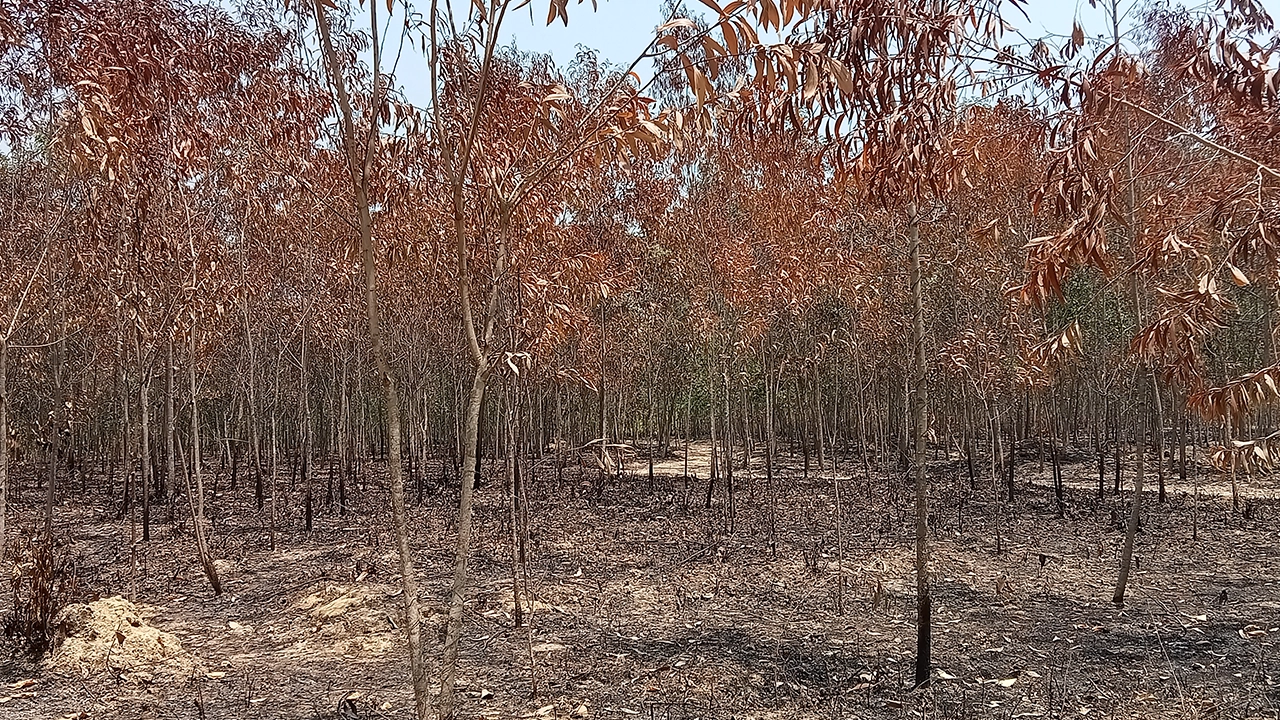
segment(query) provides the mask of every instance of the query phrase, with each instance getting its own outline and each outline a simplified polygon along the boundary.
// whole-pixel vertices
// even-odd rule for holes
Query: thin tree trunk
[[[137,347],[140,376],[140,381],[138,397],[140,413],[139,459],[143,507],[143,542],[150,542],[151,507],[152,467],[150,460],[150,420],[149,403],[150,373],[144,365],[140,341]]]
[[[188,367],[189,383],[191,403],[191,466],[195,484],[194,493],[189,478],[187,491],[193,514],[193,523],[197,544],[198,557],[204,573],[216,595],[221,595],[221,583],[212,559],[206,534],[204,508],[204,490],[202,468],[202,453],[199,406],[195,364],[196,356],[195,328],[191,327],[190,356]]]
[[[717,431],[718,412],[715,406],[715,395],[714,384],[710,389],[711,398],[708,405],[709,413],[709,427],[711,447],[710,458],[710,467],[708,485],[705,501],[705,508],[709,510],[712,506],[716,481],[719,471],[719,439]]]
[[[1178,438],[1178,471],[1179,483],[1185,485],[1187,477],[1187,435],[1188,415],[1184,401],[1179,425]]]
[[[689,450],[691,430],[691,395],[686,394],[686,398],[684,418],[683,477],[684,490],[683,495],[683,505],[687,514],[690,489],[689,464]]]
[[[822,373],[820,367],[815,367],[813,387],[813,414],[816,422],[817,454],[817,460],[820,474],[825,469],[826,451],[824,413],[823,408]]]
[[[1145,464],[1146,445],[1145,430],[1140,424],[1147,422],[1144,380],[1148,380],[1155,402],[1159,403],[1159,390],[1154,371],[1143,363],[1139,366],[1139,373],[1146,374],[1146,378],[1139,377],[1136,382],[1135,437],[1135,474],[1133,498],[1125,534],[1120,567],[1113,599],[1114,605],[1123,606],[1137,531],[1140,523]],[[1127,186],[1125,201],[1127,222],[1133,258],[1138,258],[1137,240],[1138,224],[1136,212],[1136,181],[1133,162],[1133,153],[1129,152],[1125,157],[1125,179]],[[1140,300],[1138,276],[1134,275],[1130,279],[1132,310],[1136,327],[1142,327],[1142,308]],[[1110,7],[1113,30],[1113,40],[1118,43],[1120,38],[1119,28],[1120,16],[1117,0],[1112,0]],[[1132,151],[1131,115],[1126,115],[1126,143]]]
[[[123,322],[118,320],[116,331],[116,378],[118,394],[122,401],[120,406],[121,414],[119,466],[122,470],[122,503],[119,518],[122,519],[128,515],[132,507],[132,468],[130,460],[131,418],[132,403],[128,399],[130,392],[127,382],[127,373],[125,367],[124,335]]]
[[[518,409],[513,407],[514,401],[519,389],[510,391],[507,407],[507,424],[508,440],[506,450],[506,488],[510,498],[511,581],[512,585],[513,621],[515,627],[520,627],[524,624],[522,596],[520,592],[519,569],[521,559],[520,534],[520,500],[519,475],[517,465],[517,459],[513,437],[516,432],[516,423],[515,416]]]
[[[362,147],[358,145],[352,104],[347,92],[343,71],[331,41],[329,24],[322,0],[315,0],[314,9],[330,82],[336,93],[341,116],[344,142],[359,221],[359,238],[364,279],[367,326],[379,375],[387,417],[388,470],[395,539],[399,560],[412,683],[414,688],[416,715],[422,720],[429,716],[429,691],[421,642],[421,616],[415,572],[408,534],[404,482],[401,463],[401,432],[398,393],[383,341],[377,290],[377,269],[374,251],[369,195],[371,167],[376,132],[371,128]],[[375,93],[382,93],[378,39],[377,4],[370,4],[370,25],[373,38],[373,87]]]
[[[646,390],[647,400],[646,432],[647,436],[647,480],[650,493],[654,491],[654,470],[655,454],[657,447],[657,436],[654,421],[654,404],[653,391],[654,381],[651,358],[650,360],[649,384]]]
[[[768,528],[768,540],[771,557],[777,557],[777,496],[774,473],[775,433],[774,418],[777,382],[771,366],[766,365],[767,369],[765,380],[765,431],[766,435],[765,462],[767,491],[769,495]]]
[[[723,436],[722,444],[724,448],[723,454],[726,491],[728,505],[727,520],[728,532],[733,534],[736,520],[736,504],[733,471],[733,445],[731,399],[731,393],[728,381],[728,372],[722,375],[724,395]]]
[[[1113,496],[1119,496],[1122,479],[1122,465],[1121,444],[1122,434],[1119,409],[1117,408],[1114,417],[1114,425],[1113,434],[1114,438],[1113,447],[1113,458],[1115,471],[1113,477]]]
[[[7,536],[7,527],[6,522],[8,495],[8,474],[9,450],[7,368],[8,345],[7,338],[0,334],[0,564],[4,561]]]
[[[832,473],[834,488],[834,508],[837,552],[837,586],[836,609],[838,615],[844,615],[845,562],[844,555],[844,543],[842,509],[843,505],[840,480],[835,463],[835,452],[832,452]]]
[[[1105,453],[1102,441],[1104,434],[1103,430],[1100,426],[1095,405],[1094,420],[1095,425],[1093,434],[1095,455],[1097,456],[1097,496],[1099,500],[1105,498]],[[1109,417],[1104,401],[1102,414],[1102,418]]]
[[[1158,502],[1162,504],[1167,501],[1166,486],[1165,446],[1164,437],[1164,416],[1163,403],[1158,386],[1153,375],[1151,379],[1152,385],[1152,396],[1154,416],[1153,443],[1155,447],[1157,463],[1158,495]]]
[[[599,382],[597,427],[599,432],[600,443],[599,454],[600,458],[599,483],[595,493],[597,498],[601,498],[605,486],[607,469],[609,464],[608,447],[608,435],[606,421],[605,339],[606,333],[604,299],[600,299],[599,318],[601,336],[598,361],[600,374]]]
[[[1145,420],[1143,391],[1140,380],[1138,396],[1139,408],[1135,415],[1135,470],[1133,495],[1123,545],[1120,569],[1112,602],[1118,606],[1123,606],[1131,566],[1136,535],[1140,524],[1142,498],[1145,467],[1145,434],[1139,424]],[[1155,389],[1155,374],[1150,373],[1151,387]],[[1134,296],[1136,301],[1137,294],[1135,282]]]
[[[1059,454],[1059,437],[1061,433],[1058,405],[1050,399],[1045,408],[1047,422],[1050,428],[1051,456],[1051,464],[1052,478],[1057,508],[1057,514],[1059,518],[1065,517],[1065,493]]]
[[[341,381],[340,416],[338,423],[338,436],[339,472],[337,482],[337,495],[338,511],[340,516],[346,516],[346,485],[352,469],[351,434],[348,357],[344,355]]]
[[[279,485],[279,466],[280,462],[279,443],[279,411],[277,405],[278,400],[273,400],[271,411],[269,415],[270,421],[270,482],[273,514],[269,527],[270,549],[274,551],[277,547],[276,531],[278,530],[274,521],[275,498]],[[277,358],[277,389],[278,387],[280,361]]]
[[[908,235],[910,259],[910,279],[912,302],[912,334],[913,354],[911,408],[914,443],[912,460],[916,498],[915,509],[915,562],[917,601],[917,653],[915,671],[915,687],[923,687],[929,684],[931,660],[931,597],[929,579],[928,510],[928,482],[926,470],[927,394],[925,368],[923,290],[921,273],[920,240],[917,209],[913,206],[908,209],[909,217]]]
[[[462,473],[459,502],[458,529],[455,551],[454,574],[450,592],[449,614],[442,656],[440,700],[440,717],[449,720],[456,714],[455,686],[457,677],[457,663],[465,603],[473,512],[474,475],[467,471]],[[466,411],[463,468],[474,467],[479,435],[480,411],[483,403],[489,367],[482,363],[475,373]]]
[[[66,351],[66,315],[65,308],[61,308],[62,326],[60,330],[54,326],[50,328],[59,339],[55,344],[53,368],[53,408],[48,439],[47,485],[44,512],[44,542],[51,563],[53,556],[53,519],[56,495],[60,442],[60,432],[66,423],[65,394],[63,373]],[[52,578],[46,578],[45,582],[52,582]]]
[[[312,425],[308,387],[307,362],[307,333],[305,327],[302,332],[299,379],[299,391],[302,398],[301,419],[302,429],[300,447],[304,492],[305,531],[310,532],[313,528],[313,515],[314,511],[311,470],[312,436]]]
[[[164,417],[165,429],[165,472],[161,491],[163,499],[168,503],[172,500],[176,478],[175,451],[175,422],[174,399],[175,394],[173,350],[173,341],[171,336],[167,341],[166,348],[165,397]]]
[[[1240,501],[1237,477],[1237,462],[1235,454],[1227,454],[1230,461],[1230,483],[1233,513],[1240,513]],[[1224,428],[1223,447],[1229,450],[1233,448],[1234,429],[1231,409],[1228,405],[1224,420]]]

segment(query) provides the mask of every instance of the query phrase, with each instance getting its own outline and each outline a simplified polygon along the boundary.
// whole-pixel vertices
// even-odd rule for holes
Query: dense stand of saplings
[[[250,496],[274,549],[281,530],[304,530],[387,488],[399,565],[417,716],[431,715],[409,522],[415,496],[457,490],[457,536],[437,712],[452,719],[472,541],[473,488],[489,468],[507,473],[511,518],[520,518],[521,485],[589,479],[585,492],[604,499],[621,467],[681,457],[692,440],[710,440],[711,466],[702,503],[738,506],[743,476],[771,489],[755,501],[772,504],[782,454],[816,477],[911,478],[915,496],[916,686],[930,682],[930,480],[953,463],[1000,507],[1016,496],[1019,453],[1049,458],[1059,513],[1071,502],[1060,467],[1066,456],[1096,459],[1098,494],[1134,481],[1115,602],[1123,603],[1146,477],[1155,475],[1160,500],[1209,462],[1230,475],[1235,508],[1246,513],[1234,479],[1275,465],[1274,417],[1264,405],[1280,395],[1274,324],[1280,234],[1276,198],[1277,105],[1273,21],[1249,0],[1200,12],[1105,2],[1111,32],[1009,45],[998,2],[744,0],[686,16],[675,6],[635,64],[617,69],[584,51],[567,70],[500,44],[504,22],[520,3],[490,0],[405,18],[403,2],[373,3],[354,16],[324,0],[239,10],[187,0],[91,0],[56,9],[38,0],[0,1],[0,91],[0,184],[0,393],[0,558],[20,563],[12,627],[43,643],[59,599],[56,502],[101,502],[139,521],[143,544],[157,523],[191,517],[194,557],[214,594],[222,592],[207,514]],[[395,76],[407,47],[429,72],[425,101],[408,98]],[[39,496],[40,524],[13,543],[6,518]],[[569,22],[568,0],[549,0],[547,20]],[[650,81],[633,70],[653,59]]]

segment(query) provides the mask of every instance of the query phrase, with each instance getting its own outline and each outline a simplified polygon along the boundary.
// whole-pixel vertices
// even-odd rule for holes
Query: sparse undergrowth
[[[906,491],[867,495],[864,479],[844,478],[843,568],[838,560],[832,482],[788,470],[779,484],[777,557],[767,546],[767,495],[762,477],[740,478],[732,521],[724,497],[704,509],[705,481],[685,481],[661,473],[651,489],[643,471],[610,484],[598,503],[568,475],[560,489],[552,476],[534,482],[528,583],[520,586],[528,625],[514,628],[507,518],[500,485],[480,490],[474,585],[462,658],[464,717],[827,718],[878,717],[1121,717],[1236,718],[1275,717],[1280,694],[1280,570],[1274,545],[1278,507],[1267,484],[1245,488],[1258,509],[1247,522],[1210,486],[1197,507],[1197,540],[1191,541],[1191,497],[1175,487],[1169,503],[1148,505],[1129,605],[1119,610],[1109,602],[1121,534],[1112,521],[1117,498],[1096,499],[1085,463],[1068,467],[1070,512],[1059,520],[1050,487],[1021,485],[1015,507],[1004,506],[999,555],[989,488],[972,489],[942,465],[935,470],[935,684],[928,691],[909,691],[914,633],[910,510]],[[37,663],[12,646],[6,655],[0,717],[249,718],[337,717],[340,703],[366,717],[405,717],[411,708],[392,550],[381,504],[386,492],[374,485],[345,518],[321,512],[312,533],[284,533],[279,552],[268,551],[261,517],[239,495],[220,498],[215,547],[228,584],[226,594],[214,599],[191,560],[193,540],[182,524],[158,526],[151,544],[140,544],[137,576],[129,577],[129,522],[82,501],[60,507],[57,522],[78,565],[88,568],[80,598],[136,593],[138,616],[116,646],[117,659],[134,658],[137,631],[180,642],[180,662],[163,672],[122,663],[68,663],[65,645]],[[431,495],[411,513],[433,649],[443,628],[452,496]],[[1020,468],[1023,477],[1042,480],[1033,461]],[[24,506],[20,522],[31,523],[36,509]]]

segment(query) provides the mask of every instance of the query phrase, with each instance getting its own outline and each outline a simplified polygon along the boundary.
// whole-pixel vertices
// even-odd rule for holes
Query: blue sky
[[[592,0],[569,0],[569,25],[557,21],[549,26],[545,23],[549,0],[535,0],[504,20],[502,39],[504,44],[514,44],[523,51],[550,54],[559,66],[568,67],[580,45],[599,51],[601,58],[617,65],[629,65],[644,49],[653,37],[655,27],[662,22],[662,0],[598,0],[598,10],[592,11]],[[1093,36],[1110,35],[1110,24],[1104,11],[1090,6],[1089,0],[1028,0],[1025,18],[1005,0],[1005,19],[1027,38],[1039,38],[1047,35],[1068,36],[1072,31],[1073,21],[1078,18],[1086,32]],[[397,81],[411,102],[421,102],[428,94],[427,70],[420,54],[407,50],[396,71]],[[382,4],[382,0],[358,0],[359,16],[356,21],[359,26],[367,26],[369,1]],[[1280,19],[1280,0],[1261,0],[1273,17]],[[1120,0],[1122,12],[1142,7],[1142,0]],[[686,5],[695,12],[706,10],[695,0],[686,0]],[[648,76],[651,65],[647,60],[637,68],[641,76]],[[470,0],[452,0],[456,10],[468,7]],[[397,16],[390,25],[392,32],[400,20],[401,4],[397,2]],[[1006,35],[1006,42],[1013,44],[1019,41],[1018,35]],[[1197,7],[1214,0],[1193,0],[1189,4]],[[388,48],[389,55],[394,56],[394,48]],[[1100,5],[1110,0],[1098,0]]]
[[[562,67],[572,60],[579,44],[598,50],[603,58],[617,64],[629,64],[651,40],[654,28],[661,22],[661,0],[599,0],[599,9],[592,13],[591,0],[580,3],[571,0],[567,28],[558,21],[548,28],[545,23],[547,2],[535,0],[528,7],[506,20],[504,40],[513,41],[523,50],[550,53]],[[1099,9],[1092,8],[1087,0],[1029,0],[1027,11],[1030,23],[1005,2],[1006,19],[1029,37],[1041,37],[1047,34],[1070,35],[1074,18],[1079,17],[1084,28],[1092,34],[1109,32],[1105,14]],[[1262,0],[1273,17],[1280,15],[1280,0]],[[700,4],[691,0],[686,4],[691,8],[702,9]],[[1122,9],[1134,4],[1126,0],[1121,3]]]

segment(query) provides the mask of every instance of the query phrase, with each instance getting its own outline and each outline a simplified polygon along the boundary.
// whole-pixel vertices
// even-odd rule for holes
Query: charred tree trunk
[[[923,292],[920,251],[919,221],[916,207],[908,208],[909,278],[912,301],[912,341],[913,349],[911,391],[911,420],[913,435],[912,462],[915,490],[915,564],[917,603],[917,636],[914,686],[918,688],[929,685],[931,664],[931,592],[929,579],[928,504],[928,481],[926,464],[927,410],[927,391],[925,366]]]

